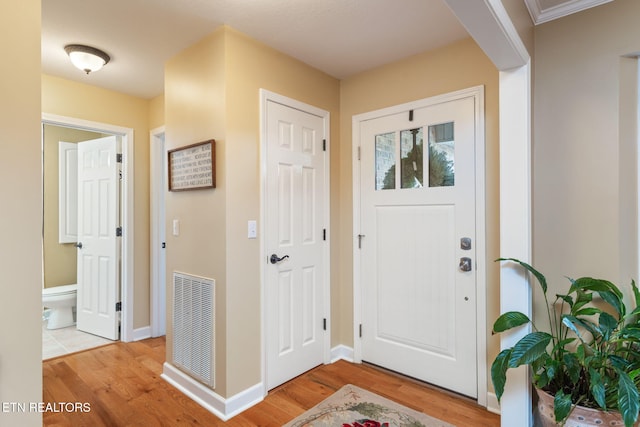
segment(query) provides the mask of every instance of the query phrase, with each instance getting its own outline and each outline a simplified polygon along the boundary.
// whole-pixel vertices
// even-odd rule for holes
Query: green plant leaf
[[[566,353],[563,357],[562,361],[564,365],[564,369],[570,380],[575,384],[579,382],[581,378],[582,369],[579,358],[576,354],[572,353]]]
[[[546,352],[547,347],[552,338],[550,334],[543,332],[534,332],[527,335],[520,340],[513,346],[509,362],[509,367],[517,367],[526,364],[530,364]]]
[[[621,337],[628,338],[635,338],[636,340],[640,340],[640,325],[635,323],[631,324],[627,324],[620,330],[619,334]]]
[[[599,325],[604,337],[604,340],[609,340],[612,332],[617,328],[618,322],[615,318],[606,312],[601,312],[599,318]]]
[[[593,295],[591,292],[587,293],[581,290],[582,289],[577,289],[576,292],[576,302],[574,306],[572,307],[572,311],[577,311],[583,307],[587,304],[591,303],[592,299],[593,299]],[[572,281],[573,284],[576,281]]]
[[[496,261],[511,261],[517,263],[523,267],[528,271],[534,275],[539,283],[545,295],[547,291],[547,282],[545,276],[533,267],[527,263],[514,258],[500,258]]]
[[[622,292],[618,289],[616,285],[609,281],[601,279],[596,279],[589,277],[582,277],[572,282],[572,285],[570,289],[569,294],[579,289],[584,291],[603,292],[611,292],[615,294],[618,298],[622,299]]]
[[[576,334],[581,341],[584,341],[580,332],[576,326],[576,323],[584,327],[585,327],[585,324],[579,319],[573,316],[566,315],[568,316],[562,316],[562,323],[573,332]]]
[[[492,333],[499,333],[510,329],[530,322],[530,320],[527,316],[520,312],[511,311],[503,314],[496,320],[494,324]]]
[[[633,292],[634,296],[634,300],[636,308],[636,311],[639,307],[640,309],[640,291],[634,280],[631,281],[631,285]]]
[[[574,302],[573,298],[572,297],[568,295],[556,294],[556,297],[563,300],[565,302],[571,307],[573,308]]]
[[[619,319],[625,316],[625,307],[621,297],[615,293],[610,291],[599,291],[598,293],[601,298],[615,309]]]
[[[566,418],[567,418],[572,409],[571,394],[565,394],[561,389],[554,395],[554,414],[556,422],[562,422]]]
[[[629,368],[630,362],[626,359],[623,357],[613,354],[609,354],[607,357],[614,368],[625,371]]]
[[[596,402],[602,409],[606,411],[607,407],[605,397],[605,386],[602,377],[598,371],[590,367],[589,372],[589,387],[592,394]]]
[[[499,353],[492,364],[491,369],[491,376],[494,389],[499,402],[504,390],[506,379],[506,372],[509,367],[509,361],[511,354],[511,349],[505,349]]]
[[[572,282],[572,285],[568,294],[578,290],[585,291],[597,292],[601,298],[614,308],[619,317],[623,317],[625,314],[625,308],[623,302],[623,296],[621,291],[613,283],[606,280],[590,278],[591,277],[582,277]]]
[[[640,410],[640,394],[636,386],[627,373],[619,369],[615,369],[618,374],[618,409],[622,415],[626,427],[632,427],[638,417],[638,413]]]
[[[575,316],[589,316],[601,313],[603,311],[595,307],[586,307],[571,313]]]

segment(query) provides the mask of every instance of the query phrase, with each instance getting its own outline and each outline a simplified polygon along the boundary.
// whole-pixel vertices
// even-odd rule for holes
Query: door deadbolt
[[[472,246],[472,242],[471,238],[467,237],[464,237],[460,239],[460,248],[463,250],[471,250]]]

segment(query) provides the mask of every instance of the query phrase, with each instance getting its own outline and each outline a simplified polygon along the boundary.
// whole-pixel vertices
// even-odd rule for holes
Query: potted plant
[[[618,412],[626,427],[636,426],[640,406],[640,322],[638,321],[640,294],[635,282],[631,283],[635,304],[633,311],[628,311],[619,287],[606,280],[583,277],[576,280],[569,279],[570,286],[566,294],[558,294],[551,305],[547,296],[547,282],[545,276],[528,264],[512,258],[498,260],[516,262],[533,275],[542,289],[549,322],[549,331],[540,331],[525,314],[518,312],[506,312],[494,322],[493,333],[499,333],[531,322],[532,331],[521,339],[512,347],[502,350],[492,364],[491,375],[498,401],[503,395],[507,369],[525,365],[531,366],[532,382],[536,389],[553,396],[553,415],[557,423],[564,425],[576,407],[594,408],[606,412]]]

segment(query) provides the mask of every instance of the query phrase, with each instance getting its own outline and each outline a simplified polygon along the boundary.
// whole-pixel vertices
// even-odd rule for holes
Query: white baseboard
[[[136,329],[133,330],[133,341],[137,341],[149,338],[151,337],[151,330],[150,326],[140,328]]]
[[[487,392],[487,410],[490,412],[500,415],[501,412],[499,403],[495,393],[491,392]]]
[[[265,391],[262,383],[257,384],[229,398],[224,398],[173,366],[165,362],[163,366],[163,372],[161,377],[197,403],[219,418],[223,421],[227,421],[234,416],[255,405],[264,399]]]
[[[354,362],[354,352],[353,348],[343,345],[339,345],[331,349],[331,363],[335,363],[339,360],[345,360],[352,363]]]

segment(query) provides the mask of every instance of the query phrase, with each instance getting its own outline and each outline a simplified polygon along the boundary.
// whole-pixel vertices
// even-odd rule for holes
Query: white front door
[[[117,160],[117,138],[113,136],[78,143],[78,248],[77,279],[78,283],[77,302],[77,329],[114,340],[119,338],[118,327],[119,321],[115,305],[119,300],[119,248],[116,230],[119,224],[119,177],[120,169]]]
[[[323,147],[326,118],[269,100],[263,113],[266,126],[265,246],[267,257],[265,270],[267,381],[267,388],[271,389],[324,362],[326,316],[325,297],[327,277],[326,268],[328,262],[325,252],[328,241],[326,235],[326,194],[328,190],[325,179],[328,159]]]
[[[476,329],[475,218],[475,152],[474,99],[470,97],[421,107],[360,122],[360,147],[361,153],[360,176],[360,256],[362,291],[362,359],[472,397],[477,397]]]

